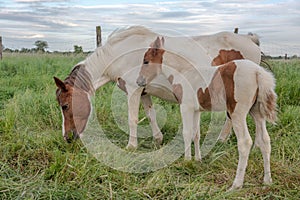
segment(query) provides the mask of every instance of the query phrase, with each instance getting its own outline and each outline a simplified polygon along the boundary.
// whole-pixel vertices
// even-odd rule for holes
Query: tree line
[[[38,40],[34,42],[35,48],[27,48],[15,49],[5,48],[3,45],[3,52],[14,53],[12,52],[23,53],[43,53],[50,52],[46,50],[49,48],[48,43],[47,41]],[[80,54],[78,53],[83,53],[83,49],[82,46],[74,45],[74,52],[72,53]]]

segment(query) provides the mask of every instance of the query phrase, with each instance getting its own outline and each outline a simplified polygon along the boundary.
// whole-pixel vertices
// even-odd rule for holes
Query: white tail
[[[264,69],[265,68],[260,68],[260,69],[257,73],[258,90],[257,103],[259,103],[259,108],[260,112],[266,119],[268,121],[274,124],[277,118],[277,107],[276,102],[277,96],[274,90],[275,88],[275,80],[272,74]]]

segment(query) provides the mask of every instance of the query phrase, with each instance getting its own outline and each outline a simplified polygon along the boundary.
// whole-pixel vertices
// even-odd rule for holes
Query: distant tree
[[[35,53],[39,51],[38,50],[37,48],[31,48],[30,51],[31,53]]]
[[[48,48],[48,43],[45,41],[37,40],[39,41],[37,41],[34,43],[36,47],[37,51],[45,52],[45,49]]]
[[[79,53],[83,53],[83,49],[82,46],[74,45],[74,53],[79,54]]]
[[[20,51],[20,53],[29,53],[30,51],[30,49],[26,48],[22,48]]]
[[[5,52],[11,53],[15,51],[9,48],[6,48],[2,51]]]
[[[296,55],[294,55],[290,58],[293,59],[297,59],[299,57]]]

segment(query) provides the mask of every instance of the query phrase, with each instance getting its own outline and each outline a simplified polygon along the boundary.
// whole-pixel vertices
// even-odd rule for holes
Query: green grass
[[[64,142],[61,135],[61,115],[55,97],[55,85],[53,81],[53,76],[64,78],[76,63],[83,59],[84,55],[72,56],[54,55],[4,54],[4,58],[0,63],[0,199],[300,199],[300,144],[300,115],[300,60],[280,61],[270,61],[277,80],[276,91],[278,95],[279,119],[276,126],[267,124],[272,143],[271,169],[274,183],[270,186],[263,186],[263,163],[260,151],[256,148],[251,151],[246,175],[244,188],[230,193],[226,192],[231,185],[235,175],[238,157],[236,145],[236,139],[233,135],[225,144],[218,143],[209,154],[201,163],[179,159],[169,166],[154,172],[138,174],[127,173],[115,170],[100,162],[91,155],[80,141],[70,144]],[[114,120],[111,110],[111,95],[114,85],[108,84],[97,91],[96,106],[97,116],[109,139],[115,144],[123,148],[127,145],[128,135],[119,129]],[[154,102],[163,106],[169,119],[162,129],[165,136],[164,145],[168,144],[172,139],[180,123],[180,116],[178,106],[154,98]],[[139,138],[139,151],[150,151],[156,148],[151,138]],[[203,114],[201,127],[204,137],[210,119],[209,114]],[[254,128],[253,123],[249,117],[249,127],[253,136]]]

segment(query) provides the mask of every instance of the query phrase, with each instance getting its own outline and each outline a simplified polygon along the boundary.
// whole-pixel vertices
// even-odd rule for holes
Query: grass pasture
[[[0,199],[300,199],[300,60],[276,61],[270,61],[277,81],[276,91],[278,95],[279,118],[276,126],[268,124],[268,129],[271,139],[272,148],[271,165],[273,184],[269,186],[263,186],[263,163],[260,151],[256,147],[251,151],[245,178],[244,188],[233,192],[226,192],[233,182],[238,159],[236,140],[233,134],[226,143],[218,143],[209,154],[201,163],[193,161],[184,161],[182,157],[169,166],[154,172],[138,174],[121,172],[106,166],[91,155],[80,141],[70,144],[64,142],[61,135],[61,114],[55,98],[55,85],[53,81],[53,75],[64,79],[76,63],[83,59],[85,55],[5,54],[0,64]],[[127,144],[128,135],[120,131],[113,118],[111,111],[111,96],[114,85],[109,83],[97,91],[97,108],[98,118],[111,141],[123,148]],[[153,100],[164,107],[169,120],[165,124],[162,130],[164,134],[164,144],[172,140],[173,132],[177,130],[180,119],[178,106],[155,99]],[[139,151],[155,149],[150,138],[139,141]],[[202,114],[201,126],[204,136],[210,114]],[[249,119],[249,126],[252,136],[254,132],[253,122]]]

